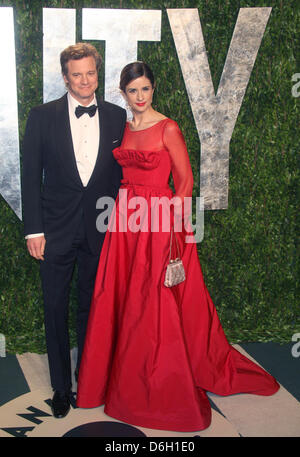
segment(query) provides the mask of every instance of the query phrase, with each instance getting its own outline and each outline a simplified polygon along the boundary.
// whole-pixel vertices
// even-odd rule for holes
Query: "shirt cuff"
[[[25,239],[28,239],[37,237],[44,236],[44,233],[37,233],[33,234],[30,234],[25,236]]]

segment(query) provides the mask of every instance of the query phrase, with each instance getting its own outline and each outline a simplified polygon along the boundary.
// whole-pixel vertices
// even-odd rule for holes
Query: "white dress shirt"
[[[77,118],[75,112],[76,107],[80,105],[78,101],[68,93],[67,96],[72,139],[75,158],[78,170],[83,186],[86,187],[94,169],[98,153],[100,136],[99,121],[99,117],[98,108],[94,117],[90,117],[88,113],[84,113],[81,117]],[[25,238],[27,239],[44,235],[44,233],[29,234]],[[88,106],[97,105],[96,96]]]
[[[94,116],[90,117],[88,113],[85,113],[78,119],[75,114],[75,110],[79,103],[68,92],[68,101],[69,115],[73,145],[77,167],[83,186],[87,185],[94,169],[98,153],[99,145],[99,139],[100,135],[99,130],[99,118],[98,109]],[[97,104],[95,95],[93,101],[88,106]]]

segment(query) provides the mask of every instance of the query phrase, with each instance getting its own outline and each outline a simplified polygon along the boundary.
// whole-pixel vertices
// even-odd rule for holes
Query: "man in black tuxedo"
[[[98,84],[98,73],[101,62],[101,58],[94,47],[86,43],[79,43],[65,49],[60,56],[63,77],[68,91],[62,98],[33,108],[29,115],[24,138],[23,151],[22,190],[25,234],[29,253],[40,262],[40,268],[44,302],[45,328],[51,383],[54,393],[52,401],[52,409],[54,417],[64,417],[70,409],[71,387],[71,372],[68,317],[69,292],[74,266],[77,261],[78,275],[78,299],[77,322],[78,356],[76,372],[79,368],[91,300],[100,252],[105,234],[97,231],[96,220],[100,211],[96,209],[96,202],[101,197],[106,196],[116,198],[121,178],[121,169],[113,157],[112,150],[120,145],[126,120],[126,111],[118,106],[100,100],[95,94]]]

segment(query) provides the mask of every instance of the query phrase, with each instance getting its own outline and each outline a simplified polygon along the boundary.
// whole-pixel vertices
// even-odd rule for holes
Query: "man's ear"
[[[67,76],[63,73],[62,75],[66,86],[68,86],[69,83],[68,80]]]

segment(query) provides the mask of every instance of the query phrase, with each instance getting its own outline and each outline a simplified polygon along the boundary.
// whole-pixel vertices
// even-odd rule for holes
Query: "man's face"
[[[95,59],[91,56],[76,60],[71,60],[67,63],[67,67],[68,71],[67,75],[63,75],[64,80],[67,85],[69,91],[72,96],[82,105],[87,106],[93,99],[94,93],[98,86],[98,72],[97,72]]]

